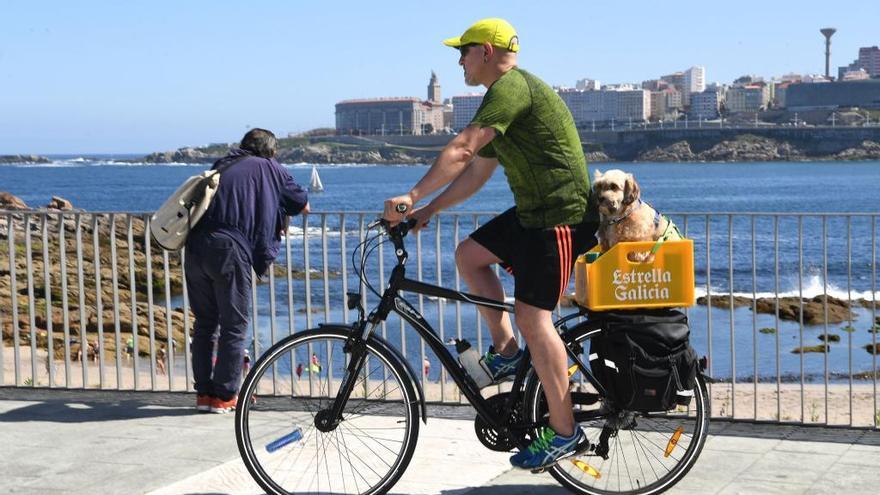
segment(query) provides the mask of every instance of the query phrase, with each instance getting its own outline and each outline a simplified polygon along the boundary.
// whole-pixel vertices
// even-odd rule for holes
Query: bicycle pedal
[[[542,468],[538,468],[532,469],[529,471],[533,474],[540,474],[546,472],[546,470],[549,468],[545,467],[540,467]]]

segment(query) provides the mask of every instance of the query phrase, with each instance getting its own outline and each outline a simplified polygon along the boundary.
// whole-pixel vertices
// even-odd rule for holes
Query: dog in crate
[[[649,204],[641,199],[641,189],[633,175],[618,169],[614,169],[604,172],[595,169],[592,185],[593,196],[597,204],[600,215],[600,226],[596,234],[603,253],[620,242],[630,242],[668,240],[680,240],[682,237],[677,227],[666,217],[662,215]],[[654,257],[652,252],[629,252],[628,259],[635,262],[652,262]]]

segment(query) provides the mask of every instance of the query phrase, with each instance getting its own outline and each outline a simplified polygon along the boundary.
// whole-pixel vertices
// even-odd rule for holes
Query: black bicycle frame
[[[493,413],[473,381],[459,364],[434,329],[415,308],[399,295],[401,291],[454,300],[512,313],[515,307],[507,303],[406,278],[405,264],[408,256],[402,242],[403,234],[399,232],[389,232],[399,262],[392,271],[389,283],[377,306],[366,319],[362,319],[355,325],[348,346],[352,353],[346,377],[343,381],[331,410],[331,418],[339,418],[362,365],[366,353],[365,344],[374,329],[393,311],[410,324],[435,353],[442,365],[477,412],[496,432],[508,428]],[[605,389],[592,374],[587,363],[583,363],[579,357],[566,346],[566,351],[601,395],[605,395]],[[516,371],[512,391],[520,391],[530,366],[530,355],[526,346],[524,358]],[[553,324],[556,329],[565,328],[565,322],[585,314],[581,312],[564,317]],[[504,410],[508,410],[516,401],[512,393]]]

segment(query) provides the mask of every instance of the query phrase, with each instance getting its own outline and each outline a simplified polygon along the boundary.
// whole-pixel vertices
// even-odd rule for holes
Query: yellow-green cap
[[[489,43],[494,46],[506,49],[513,52],[518,52],[519,48],[519,41],[515,30],[512,25],[503,19],[497,18],[488,18],[478,21],[465,31],[461,36],[444,40],[443,43],[448,46],[457,48],[472,43]]]

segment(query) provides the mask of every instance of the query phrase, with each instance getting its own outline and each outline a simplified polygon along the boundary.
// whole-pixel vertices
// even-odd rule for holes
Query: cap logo
[[[518,36],[514,35],[515,36],[512,36],[508,44],[507,49],[511,51],[512,51],[517,47],[518,47],[519,42],[518,40]]]

